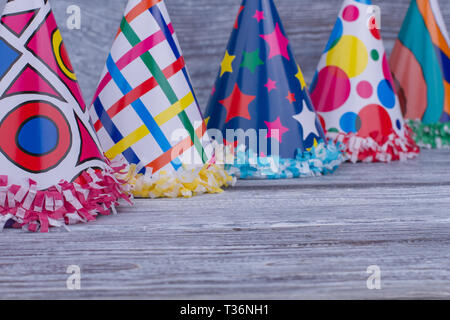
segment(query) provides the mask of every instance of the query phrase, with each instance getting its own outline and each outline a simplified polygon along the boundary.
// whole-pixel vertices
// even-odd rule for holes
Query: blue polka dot
[[[341,19],[339,17],[332,31],[331,35],[324,51],[324,53],[325,53],[332,49],[339,41],[342,36],[343,32],[343,24]]]
[[[343,131],[347,133],[354,132],[352,133],[357,133],[361,127],[362,123],[360,118],[357,114],[352,112],[348,112],[343,115],[340,120],[340,126]]]
[[[390,82],[387,80],[383,80],[379,83],[377,91],[378,93],[378,97],[383,106],[390,109],[394,107],[396,101],[394,92]]]
[[[370,0],[354,0],[357,2],[370,5],[372,4],[372,1]]]
[[[399,131],[400,130],[402,129],[402,125],[400,120],[398,118],[396,121],[396,125]]]
[[[58,139],[58,130],[55,124],[50,119],[42,117],[35,117],[26,122],[20,129],[17,136],[17,142],[20,148],[26,152],[33,155],[43,155],[53,151],[57,147]]]

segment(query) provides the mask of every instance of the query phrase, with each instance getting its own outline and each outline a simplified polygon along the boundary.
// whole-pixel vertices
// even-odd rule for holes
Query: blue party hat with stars
[[[326,142],[323,129],[312,104],[300,67],[296,62],[287,37],[273,0],[244,0],[240,8],[225,55],[220,66],[220,70],[207,107],[206,118],[209,134],[227,151],[224,159],[230,172],[241,178],[294,178],[324,174],[335,170],[342,161],[341,151],[334,145]]]

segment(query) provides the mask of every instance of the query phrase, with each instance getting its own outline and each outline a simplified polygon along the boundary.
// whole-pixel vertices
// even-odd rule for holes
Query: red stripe
[[[142,54],[151,49],[165,40],[164,33],[160,30],[150,36],[131,49],[126,53],[118,60],[116,64],[120,71],[123,69],[136,59],[140,57]],[[108,72],[100,82],[97,89],[91,104],[97,99],[100,93],[112,79],[110,74]],[[170,33],[174,35],[174,28],[171,22],[168,26]],[[146,50],[143,52],[141,51]]]
[[[107,110],[107,113],[111,119],[112,118],[132,103],[153,89],[158,86],[158,84],[154,77],[152,77],[144,82],[124,96]],[[183,57],[181,57],[171,65],[164,69],[163,73],[168,80],[170,78],[184,68],[185,64]],[[100,120],[96,120],[98,121],[94,125],[94,127],[97,132],[102,128],[102,124]]]
[[[153,161],[146,166],[147,168],[151,168],[153,173],[156,173],[176,158],[181,155],[193,146],[193,142],[191,138],[187,136],[187,138],[183,140],[169,150]],[[203,121],[202,125],[197,128],[195,132],[199,139],[203,139],[202,138],[206,130],[206,126]]]

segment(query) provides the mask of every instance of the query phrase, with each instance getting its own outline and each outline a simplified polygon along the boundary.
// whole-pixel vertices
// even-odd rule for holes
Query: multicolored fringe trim
[[[168,173],[165,171],[161,171],[155,174],[137,174],[135,165],[130,166],[128,175],[126,179],[132,186],[131,190],[134,196],[140,198],[173,198],[182,197],[186,198],[207,193],[223,193],[223,187],[233,186],[237,180],[226,173],[223,167],[213,164],[209,164],[202,166],[197,166],[190,168],[185,166],[183,170],[175,173]]]
[[[255,153],[249,150],[245,151],[243,146],[238,147],[233,165],[227,165],[226,167],[229,173],[241,179],[284,179],[317,176],[334,172],[344,160],[340,149],[333,143],[325,144],[322,140],[308,151],[302,152],[299,148],[297,157],[294,159],[286,159],[273,156],[269,157],[260,157]]]
[[[112,210],[115,214],[115,207],[121,198],[131,203],[128,187],[126,181],[117,177],[124,176],[125,165],[114,163],[108,163],[107,169],[103,170],[88,169],[81,174],[75,182],[62,181],[57,185],[45,190],[37,190],[37,184],[31,179],[22,185],[8,184],[8,176],[0,176],[0,231],[4,227],[22,228],[34,232],[38,231],[48,232],[50,227],[64,227],[68,225],[93,221],[98,214],[105,215],[110,215]]]
[[[419,154],[420,149],[412,138],[413,133],[409,127],[405,124],[405,136],[401,137],[393,130],[388,136],[380,138],[378,134],[365,138],[360,137],[353,133],[345,134],[344,133],[328,132],[327,136],[332,142],[344,144],[344,154],[345,160],[355,163],[359,161],[364,162],[380,162],[403,161],[414,158]]]
[[[414,138],[418,145],[421,147],[432,149],[441,148],[446,148],[450,147],[450,122],[425,125],[419,120],[408,120],[408,124],[412,129],[414,133]]]

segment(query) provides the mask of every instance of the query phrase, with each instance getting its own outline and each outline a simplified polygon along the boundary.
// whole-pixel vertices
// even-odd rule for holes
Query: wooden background
[[[183,50],[201,108],[205,110],[208,97],[218,72],[219,64],[223,56],[241,0],[165,0]],[[108,53],[122,17],[127,0],[51,0],[57,20],[61,29],[66,46],[80,82],[85,99],[90,103],[100,77]],[[276,0],[276,4],[292,45],[297,61],[300,65],[309,84],[335,22],[342,2],[341,0]],[[409,5],[409,0],[373,0],[374,4],[380,5],[382,14],[382,34],[387,49],[390,53]],[[67,30],[66,25],[66,7],[72,4],[79,5],[82,11],[82,30]],[[450,0],[439,0],[446,23],[450,21]]]

